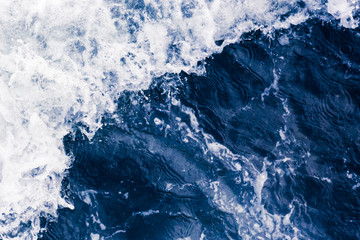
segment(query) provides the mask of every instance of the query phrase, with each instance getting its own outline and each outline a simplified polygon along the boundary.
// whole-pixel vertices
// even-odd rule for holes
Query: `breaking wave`
[[[277,33],[315,18],[338,27],[354,29],[358,27],[359,1],[287,0],[270,1],[262,0],[216,0],[182,1],[82,0],[74,1],[26,0],[1,1],[0,18],[0,210],[0,239],[37,239],[42,228],[41,219],[56,219],[58,208],[74,209],[74,203],[62,190],[63,180],[74,159],[65,151],[63,137],[78,128],[90,141],[103,125],[105,115],[114,117],[118,112],[118,105],[124,92],[135,91],[146,91],[159,77],[182,73],[200,75],[207,71],[204,61],[207,57],[221,52],[225,46],[241,41],[247,33],[260,32],[270,38],[277,38]],[[210,162],[215,160],[236,172],[242,172],[243,182],[249,182],[254,189],[254,196],[243,197],[250,202],[241,204],[235,200],[235,193],[221,180],[202,181],[207,178],[205,170],[195,172],[197,187],[212,204],[222,212],[234,214],[236,223],[242,236],[250,238],[263,231],[273,232],[275,237],[282,237],[281,228],[290,224],[290,213],[284,215],[268,212],[262,203],[261,193],[268,174],[263,167],[255,166],[246,154],[235,153],[223,143],[199,126],[198,117],[190,107],[183,105],[179,96],[172,96],[171,84],[165,81],[165,90],[169,92],[166,105],[179,109],[169,122],[173,123],[169,130],[161,118],[152,119],[162,130],[180,134],[183,144],[193,144],[194,152],[201,151]],[[178,149],[173,149],[150,135],[144,135],[141,140],[130,132],[120,134],[115,132],[110,137],[125,144],[140,144],[154,154],[159,154],[168,159],[183,161],[183,167],[196,169],[186,156]],[[170,182],[162,190],[181,191],[180,186]],[[90,201],[94,193],[89,190],[81,193],[84,201]],[[278,39],[285,45],[289,42],[287,34]],[[267,86],[276,88],[276,80]],[[189,119],[186,124],[182,119],[185,115]],[[157,214],[153,211],[138,214]],[[146,153],[139,149],[139,157]],[[147,111],[143,105],[138,111]],[[295,226],[292,235],[297,235]],[[346,96],[346,92],[335,93],[339,94]],[[244,50],[243,54],[253,54]],[[323,114],[333,114],[330,110]],[[187,180],[191,176],[181,176]],[[176,161],[169,164],[175,167]],[[100,236],[91,234],[94,239]]]

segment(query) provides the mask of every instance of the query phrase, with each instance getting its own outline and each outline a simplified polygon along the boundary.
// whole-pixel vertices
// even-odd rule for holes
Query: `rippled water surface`
[[[181,239],[185,240],[254,239],[360,239],[360,63],[359,0],[252,1],[218,0],[206,1],[122,1],[118,0],[70,1],[16,1],[0,2],[0,178],[0,240],[92,239]]]
[[[75,210],[61,209],[57,221],[43,222],[47,229],[42,235],[42,239],[76,239],[100,237],[106,239],[289,239],[360,239],[360,195],[359,191],[360,157],[360,116],[359,39],[357,31],[349,30],[318,21],[310,21],[284,32],[278,32],[276,38],[266,37],[258,32],[251,33],[238,43],[226,46],[220,54],[215,54],[197,64],[204,66],[207,72],[203,75],[182,73],[165,75],[153,81],[149,89],[142,91],[124,91],[118,99],[116,113],[103,118],[103,126],[91,141],[78,130],[64,138],[66,152],[74,156],[74,162],[63,182],[63,192],[74,202]]]

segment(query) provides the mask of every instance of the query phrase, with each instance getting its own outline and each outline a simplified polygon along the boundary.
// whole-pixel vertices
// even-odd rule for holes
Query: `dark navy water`
[[[42,239],[195,239],[360,239],[360,37],[358,29],[351,30],[340,27],[334,22],[327,23],[313,20],[267,36],[258,31],[246,34],[240,42],[226,46],[220,54],[215,54],[197,64],[206,70],[201,76],[184,72],[166,75],[155,79],[149,89],[141,91],[125,91],[119,96],[116,112],[103,117],[103,125],[91,141],[80,131],[81,126],[74,127],[74,131],[63,139],[66,153],[75,159],[62,184],[62,194],[73,203],[74,209],[58,209],[59,219],[42,220],[42,226],[48,229],[39,235]]]

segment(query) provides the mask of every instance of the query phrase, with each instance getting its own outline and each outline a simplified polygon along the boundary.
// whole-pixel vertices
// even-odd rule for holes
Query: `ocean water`
[[[184,239],[360,239],[360,0],[178,0],[174,1],[158,0],[0,0],[0,239],[42,239]]]

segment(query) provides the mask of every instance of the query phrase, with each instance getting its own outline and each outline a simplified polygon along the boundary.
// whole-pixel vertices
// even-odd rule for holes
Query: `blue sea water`
[[[103,119],[103,126],[91,141],[77,130],[63,138],[66,151],[74,155],[76,159],[62,185],[74,202],[75,210],[59,210],[59,220],[49,223],[42,239],[81,239],[92,234],[98,234],[106,239],[183,239],[243,239],[242,234],[249,235],[251,239],[283,239],[287,236],[302,239],[360,239],[360,197],[357,183],[359,174],[359,99],[360,95],[358,37],[357,32],[335,27],[320,21],[311,21],[293,28],[287,44],[283,46],[278,40],[270,39],[256,32],[250,34],[241,42],[227,46],[220,54],[214,54],[200,63],[205,65],[206,73],[201,75],[183,73],[164,76],[154,80],[148,91],[124,91],[117,102],[116,116],[108,116]],[[238,213],[247,221],[237,220],[232,207],[225,203],[213,203],[216,193],[210,193],[207,185],[216,181],[228,197],[224,200],[248,208],[256,208],[259,197],[264,208],[253,213]],[[214,141],[227,147],[232,153],[247,158],[227,157],[219,159],[202,149],[206,145],[205,134],[213,135]],[[279,216],[289,215],[290,225],[280,221],[275,228],[262,222],[264,211]],[[250,179],[259,172],[265,171],[267,177],[259,193],[242,172],[248,170]],[[242,166],[241,170],[232,168],[233,161]],[[194,125],[192,118],[196,118],[198,122]],[[256,223],[260,231],[254,230]]]
[[[175,8],[159,1],[109,1],[95,1],[105,8],[90,8],[85,2],[73,9],[75,19],[59,20],[43,13],[52,9],[45,4],[43,12],[37,10],[31,26],[15,19],[1,42],[13,41],[10,36],[16,35],[16,41],[1,48],[0,71],[4,97],[0,98],[0,130],[3,142],[0,157],[0,239],[209,239],[360,239],[360,33],[357,25],[359,1],[272,1],[269,6],[263,1],[226,3],[232,8],[224,16],[214,10],[219,1],[209,1],[205,12],[202,1],[182,1],[178,6],[182,21],[175,27],[177,20]],[[87,23],[87,15],[76,16],[85,7],[96,16],[94,21]],[[37,29],[36,20],[44,27],[42,15],[49,19],[49,30]],[[20,2],[5,9],[13,13],[22,8]],[[215,27],[206,21],[220,21]],[[63,8],[75,5],[71,0]],[[243,7],[238,12],[233,6]],[[11,23],[3,20],[0,25]]]

